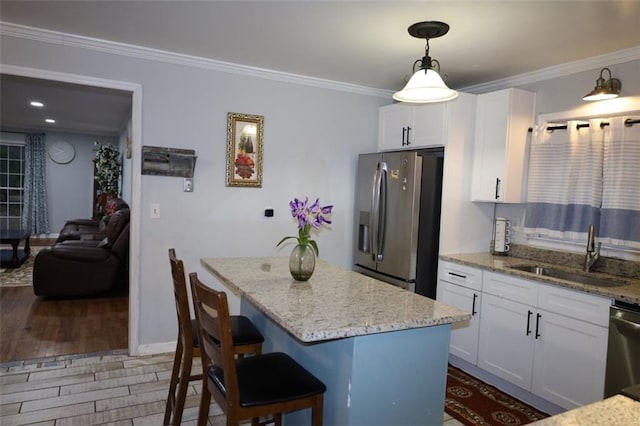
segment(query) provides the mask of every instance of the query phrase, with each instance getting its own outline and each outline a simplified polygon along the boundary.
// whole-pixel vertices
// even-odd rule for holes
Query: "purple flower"
[[[310,238],[310,232],[311,228],[320,230],[324,224],[331,224],[332,222],[327,216],[332,214],[333,205],[321,206],[318,197],[310,206],[308,197],[305,197],[304,201],[295,198],[289,202],[292,217],[296,219],[298,223],[298,228],[299,232],[297,237],[293,236],[284,237],[277,245],[278,246],[288,239],[292,238],[297,240],[299,245],[311,245],[317,253],[318,251],[316,242]]]

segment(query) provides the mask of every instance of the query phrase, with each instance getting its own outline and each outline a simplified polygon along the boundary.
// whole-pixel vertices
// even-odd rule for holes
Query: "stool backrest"
[[[227,297],[225,292],[215,290],[203,284],[198,278],[196,273],[189,273],[192,292],[192,296],[199,334],[203,368],[203,372],[212,367],[221,369],[223,373],[227,405],[236,407],[239,403],[239,393],[230,318]]]
[[[193,331],[192,329],[188,295],[183,262],[176,257],[175,249],[171,248],[168,250],[173,282],[174,296],[176,306],[176,310],[179,329],[179,337],[185,350],[193,349]]]

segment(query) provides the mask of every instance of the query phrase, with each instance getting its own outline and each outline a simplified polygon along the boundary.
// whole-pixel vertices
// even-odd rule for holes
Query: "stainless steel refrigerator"
[[[354,270],[434,299],[436,295],[437,271],[444,148],[365,154],[359,155],[356,194],[356,230],[354,254]]]

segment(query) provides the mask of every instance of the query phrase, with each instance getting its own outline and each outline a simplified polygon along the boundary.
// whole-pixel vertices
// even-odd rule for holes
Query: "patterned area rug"
[[[0,287],[13,287],[32,286],[32,277],[34,260],[39,250],[43,249],[45,247],[32,246],[29,256],[25,262],[17,268],[4,268],[0,269]]]
[[[534,408],[467,374],[461,370],[450,365],[448,369],[447,386],[445,404],[445,411],[450,415],[467,426],[509,426],[524,425],[550,416]]]

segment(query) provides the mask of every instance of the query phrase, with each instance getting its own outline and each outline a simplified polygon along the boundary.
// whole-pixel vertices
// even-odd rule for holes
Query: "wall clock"
[[[48,154],[53,161],[59,164],[66,164],[70,162],[74,159],[75,155],[75,150],[74,146],[70,143],[66,141],[54,141],[50,146],[48,150]]]

